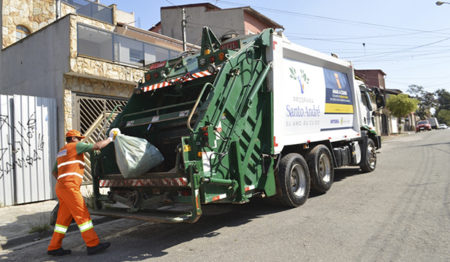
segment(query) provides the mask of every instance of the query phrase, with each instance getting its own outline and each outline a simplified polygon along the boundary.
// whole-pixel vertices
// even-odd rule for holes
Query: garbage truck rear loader
[[[122,113],[114,121],[111,127],[118,127],[124,135],[144,138],[159,149],[165,159],[163,163],[139,176],[127,178],[121,175],[115,160],[114,146],[109,146],[93,157],[94,214],[123,217],[170,223],[197,221],[202,214],[202,206],[214,203],[247,203],[251,197],[276,197],[282,204],[291,207],[302,205],[307,199],[311,188],[322,193],[329,190],[333,182],[335,168],[343,166],[359,166],[365,171],[373,171],[376,165],[376,149],[381,146],[379,138],[371,128],[361,124],[361,92],[354,84],[353,68],[350,63],[294,44],[281,35],[265,29],[261,34],[231,39],[221,43],[209,29],[204,27],[200,53],[151,64],[143,82],[139,84]]]

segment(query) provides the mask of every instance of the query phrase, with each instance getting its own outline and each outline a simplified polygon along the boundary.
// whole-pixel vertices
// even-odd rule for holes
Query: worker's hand
[[[119,135],[121,134],[120,129],[116,128],[114,128],[110,130],[109,134],[109,138],[113,141],[114,141],[118,134]]]

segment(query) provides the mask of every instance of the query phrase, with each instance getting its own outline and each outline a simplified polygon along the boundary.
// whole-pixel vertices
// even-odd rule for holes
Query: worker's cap
[[[84,136],[77,130],[71,129],[73,130],[69,130],[66,134],[66,138],[69,137],[76,137],[82,139],[83,139],[86,137]]]

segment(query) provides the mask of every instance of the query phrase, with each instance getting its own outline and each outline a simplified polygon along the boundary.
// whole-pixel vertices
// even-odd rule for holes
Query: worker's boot
[[[48,250],[47,253],[48,255],[57,256],[62,256],[66,255],[71,254],[71,250],[66,250],[62,248],[58,248],[60,249],[52,250]]]
[[[108,242],[104,242],[106,243],[100,243],[96,246],[92,247],[87,247],[87,254],[90,255],[96,254],[106,249],[110,246],[110,243]]]

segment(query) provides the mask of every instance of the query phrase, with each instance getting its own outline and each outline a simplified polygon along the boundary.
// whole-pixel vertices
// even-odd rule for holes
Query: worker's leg
[[[61,189],[57,187],[56,192],[59,199],[59,206],[56,223],[54,228],[54,232],[48,248],[49,251],[54,250],[61,248],[62,242],[68,227],[70,224],[72,220],[72,216],[70,211],[67,205],[59,197]]]
[[[86,205],[80,191],[80,186],[75,183],[71,182],[65,182],[64,184],[68,190],[62,197],[63,200],[68,206],[72,216],[76,222],[80,230],[83,239],[88,247],[98,246],[99,242],[99,239],[95,231],[94,232],[92,221]]]

